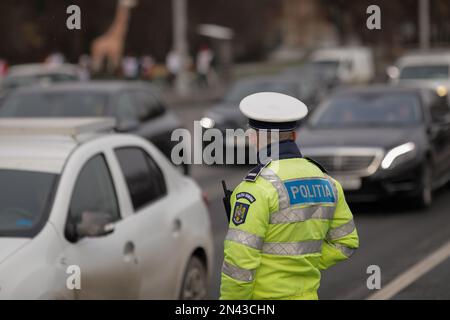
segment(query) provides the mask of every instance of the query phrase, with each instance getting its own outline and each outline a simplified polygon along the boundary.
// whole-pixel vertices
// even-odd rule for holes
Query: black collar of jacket
[[[302,158],[302,155],[298,147],[294,141],[290,140],[284,140],[279,143],[279,155],[272,154],[273,145],[269,145],[263,149],[258,152],[258,164],[256,167],[249,171],[244,180],[251,182],[255,182],[261,172],[265,167],[269,165],[272,160],[278,160],[296,158]]]

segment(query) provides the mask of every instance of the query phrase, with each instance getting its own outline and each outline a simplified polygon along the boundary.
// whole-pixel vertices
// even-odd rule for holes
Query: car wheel
[[[189,262],[184,276],[180,297],[181,300],[199,300],[206,299],[207,295],[207,275],[205,266],[199,258],[195,256],[192,256]]]
[[[420,193],[418,194],[417,203],[421,208],[425,208],[429,207],[432,203],[433,196],[432,179],[432,171],[430,166],[429,165],[425,165],[425,166],[422,173],[421,186]]]

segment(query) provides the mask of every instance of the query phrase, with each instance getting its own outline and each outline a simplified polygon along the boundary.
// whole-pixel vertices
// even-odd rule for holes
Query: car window
[[[137,210],[163,196],[166,194],[166,187],[163,175],[160,169],[152,158],[142,149],[135,147],[116,148],[115,152],[127,184],[134,209]]]
[[[151,92],[144,90],[137,90],[133,92],[136,99],[138,106],[138,115],[141,120],[148,120],[156,117],[162,114],[165,110],[163,105],[156,98]]]
[[[353,64],[352,60],[347,59],[343,61],[342,64],[343,69],[350,72],[353,68]]]
[[[449,65],[417,65],[413,66],[407,66],[402,69],[400,75],[400,79],[404,80],[415,79],[447,79],[449,76]]]
[[[116,221],[120,219],[120,213],[116,194],[111,175],[106,163],[104,156],[99,154],[88,161],[84,166],[80,172],[74,187],[70,203],[69,218],[72,222],[79,222],[84,212],[107,214],[111,216],[111,221]]]
[[[314,94],[314,91],[316,87],[313,80],[309,80],[311,81],[302,81],[299,83],[299,87],[297,91],[299,92],[299,98],[303,99],[307,99],[311,98]]]
[[[332,98],[328,101],[321,105],[311,118],[310,125],[317,127],[359,127],[372,126],[376,127],[406,125],[418,124],[422,120],[422,115],[419,100],[416,95],[408,93],[397,93],[381,92],[379,93],[353,93],[341,95]]]
[[[325,68],[330,69],[337,70],[340,64],[340,61],[338,60],[319,60],[313,62],[313,65],[318,67],[321,68]]]
[[[5,98],[0,109],[0,117],[93,117],[104,116],[106,112],[106,106],[107,98],[105,94],[95,93],[91,93],[80,91],[70,91],[66,92],[53,92],[47,93],[41,92],[22,94],[14,94]]]

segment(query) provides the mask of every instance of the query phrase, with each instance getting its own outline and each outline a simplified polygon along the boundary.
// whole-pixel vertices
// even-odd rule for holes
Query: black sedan
[[[450,127],[449,108],[445,98],[440,98],[434,90],[381,86],[348,89],[336,93],[318,107],[306,124],[298,131],[298,143],[304,155],[313,158],[324,166],[332,176],[341,182],[349,201],[372,201],[395,195],[408,197],[422,206],[429,206],[432,201],[432,191],[448,182],[450,177]]]
[[[116,81],[89,81],[87,82],[71,82],[44,87],[36,86],[19,89],[7,96],[0,106],[0,117],[101,117],[108,116],[115,117],[117,121],[116,131],[137,134],[152,142],[170,159],[172,148],[175,142],[171,142],[171,135],[173,130],[180,127],[180,122],[174,113],[168,110],[156,91],[150,85],[140,82]],[[183,171],[188,172],[187,165]]]

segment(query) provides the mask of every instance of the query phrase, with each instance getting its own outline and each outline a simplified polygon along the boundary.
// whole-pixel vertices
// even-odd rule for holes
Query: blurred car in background
[[[388,68],[387,71],[388,75],[393,83],[399,83],[403,85],[422,86],[426,86],[435,89],[440,96],[447,96],[450,88],[450,50],[433,50],[431,51],[420,51],[407,54],[399,58],[395,65]]]
[[[172,131],[181,126],[180,122],[175,113],[169,110],[161,99],[156,90],[144,82],[122,81],[86,81],[80,82],[63,83],[45,87],[36,86],[20,89],[8,95],[0,105],[0,118],[7,117],[115,117],[117,122],[116,131],[137,134],[152,142],[170,159],[172,148],[175,144],[171,139]],[[188,174],[188,165],[183,165],[183,171]]]
[[[315,91],[314,85],[308,81],[292,76],[268,76],[260,77],[248,78],[235,82],[223,97],[222,99],[208,109],[201,120],[201,124],[204,130],[215,128],[224,133],[226,129],[242,129],[247,130],[247,118],[239,111],[239,103],[245,97],[251,94],[259,92],[276,92],[286,94],[300,99],[310,106],[314,105],[317,97]],[[252,148],[248,148],[248,143],[247,139],[241,140],[237,140],[233,138],[224,140],[224,146],[225,150],[246,148],[247,160],[250,153],[256,152]],[[205,145],[210,144],[205,141]]]
[[[298,131],[298,142],[303,154],[319,162],[341,183],[350,201],[372,201],[395,195],[407,196],[422,206],[429,206],[432,200],[432,191],[446,183],[450,177],[450,121],[447,100],[438,96],[434,90],[380,86],[340,90],[318,107],[307,123]]]
[[[7,76],[2,79],[0,83],[0,94],[5,93],[17,88],[31,85],[40,84],[47,85],[53,83],[69,81],[81,81],[81,74],[80,70],[76,65],[66,64],[57,65],[47,64],[24,64],[22,65],[16,65],[9,68]]]
[[[342,83],[366,83],[371,81],[375,74],[374,58],[371,49],[367,47],[338,47],[334,48],[318,49],[313,52],[310,57],[310,62],[317,65],[328,68],[330,70],[334,70],[336,77]]]
[[[0,299],[190,299],[205,298],[212,256],[212,241],[209,216],[202,192],[193,180],[180,174],[155,147],[143,139],[132,135],[107,134],[114,126],[114,119],[84,118],[68,119],[0,119],[0,247]],[[81,290],[67,287],[68,279],[74,272],[74,267],[79,268]]]

